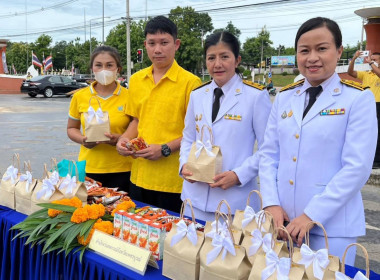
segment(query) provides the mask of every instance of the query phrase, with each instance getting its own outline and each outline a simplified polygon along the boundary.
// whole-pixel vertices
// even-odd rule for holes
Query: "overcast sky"
[[[239,39],[243,44],[247,38],[256,36],[264,25],[267,29],[274,46],[283,45],[287,47],[293,46],[296,32],[299,26],[307,19],[318,16],[328,17],[337,21],[341,28],[343,35],[343,45],[354,45],[361,40],[362,28],[362,19],[353,12],[358,9],[374,7],[380,7],[380,0],[291,0],[285,1],[277,0],[244,0],[240,1],[214,0],[130,0],[130,14],[133,19],[140,19],[146,16],[167,15],[172,8],[190,6],[197,11],[208,12],[211,17],[214,28],[221,28],[226,26],[228,21],[232,22],[242,33]],[[82,43],[85,38],[89,39],[91,19],[91,35],[101,42],[102,33],[103,0],[0,0],[0,39],[8,39],[14,42],[32,42],[43,33],[52,37],[54,42],[62,40],[70,41],[79,37]],[[110,29],[121,22],[121,17],[126,17],[126,0],[104,0],[104,11],[105,21],[104,33],[106,37]],[[225,7],[230,7],[230,9],[220,9]]]

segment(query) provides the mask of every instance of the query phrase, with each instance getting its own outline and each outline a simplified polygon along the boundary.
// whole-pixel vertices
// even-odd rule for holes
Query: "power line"
[[[33,14],[43,12],[47,10],[49,10],[59,8],[70,4],[79,0],[71,0],[64,2],[60,3],[50,6],[43,8],[45,7],[41,7],[41,9],[24,12],[15,12],[11,14],[8,14],[0,15],[0,19],[13,17],[16,16],[21,16]]]

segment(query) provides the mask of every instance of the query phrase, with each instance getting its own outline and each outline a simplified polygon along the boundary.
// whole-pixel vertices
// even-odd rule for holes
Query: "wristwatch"
[[[374,61],[372,61],[369,63],[370,67],[373,63],[374,65]]]
[[[161,147],[161,152],[164,157],[168,157],[171,153],[171,149],[170,148],[167,144],[163,144]]]

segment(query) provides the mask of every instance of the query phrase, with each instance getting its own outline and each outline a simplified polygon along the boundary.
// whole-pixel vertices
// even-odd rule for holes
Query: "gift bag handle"
[[[43,176],[44,174],[46,179],[47,177],[49,180],[49,174],[47,169],[47,165],[48,164],[44,163],[44,173]],[[43,178],[44,180],[44,176]]]
[[[24,161],[24,171],[26,174],[26,171],[32,172],[31,167],[30,161]]]
[[[214,145],[214,142],[212,130],[208,125],[204,124],[201,129],[201,142],[203,142],[204,130],[204,129],[206,126],[208,130],[210,135],[210,139],[211,145]]]
[[[220,201],[217,207],[216,211],[220,211],[218,212],[223,213],[220,208],[224,204],[226,205],[228,212],[227,210],[227,215],[226,215],[228,219],[229,224],[232,224],[232,218],[231,209],[228,203],[225,199],[224,199]]]
[[[191,201],[188,197],[188,199],[185,199],[182,204],[180,212],[180,219],[183,219],[184,217],[184,211],[186,207],[187,204],[190,207],[192,216],[192,220],[195,225],[196,222],[195,217]]]
[[[56,158],[52,157],[51,160],[51,170],[56,171],[58,170],[57,162]]]
[[[348,245],[343,255],[342,262],[342,273],[345,274],[345,260],[348,249],[353,246],[357,246],[361,248],[364,253],[366,262],[366,276],[369,280],[370,273],[369,266],[369,256],[367,251],[365,247],[362,245],[358,243],[353,243],[349,245]]]
[[[231,239],[234,245],[236,244],[235,241],[234,237],[232,232],[231,225],[228,221],[227,217],[226,217],[225,213],[223,213],[217,210],[215,213],[216,220],[215,218],[216,226],[216,233],[218,233],[218,223],[220,216],[224,220],[227,226],[227,228],[229,232]]]
[[[69,174],[73,172],[69,172],[72,170],[72,164],[75,168],[75,174],[77,178],[78,182],[79,180],[79,173],[78,168],[75,161],[73,160],[72,160],[69,165],[69,169],[68,170]]]
[[[310,221],[307,225],[307,229],[305,237],[305,241],[306,245],[310,246],[310,229],[313,228],[309,226],[314,225],[316,225],[320,227],[323,231],[325,240],[325,246],[328,251],[329,249],[327,233],[325,229],[322,224],[316,221]]]
[[[19,171],[20,169],[20,158],[18,153],[14,153],[13,158],[13,166],[15,166],[15,158],[17,161],[17,166]]]
[[[100,109],[102,110],[101,104],[99,98],[95,95],[93,96],[91,96],[89,100],[89,107],[91,107],[91,99],[94,98],[95,98],[98,103]]]
[[[264,210],[259,216],[258,219],[258,228],[261,232],[262,230],[262,228],[264,223],[263,221],[264,217],[268,216],[270,218],[271,224],[274,230],[274,228],[275,228],[273,216],[270,212]]]
[[[276,229],[276,234],[277,232],[276,236],[280,230],[284,232],[287,235],[289,243],[289,256],[292,262],[293,262],[294,247],[293,243],[292,238],[286,228],[282,225]]]
[[[249,192],[247,199],[246,206],[249,206],[250,202],[250,198],[251,194],[255,193],[259,196],[260,200],[260,210],[264,209],[262,207],[263,203],[262,196],[259,191],[255,190],[253,190]]]

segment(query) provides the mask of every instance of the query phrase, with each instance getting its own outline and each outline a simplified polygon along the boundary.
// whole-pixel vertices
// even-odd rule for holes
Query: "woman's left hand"
[[[296,218],[291,221],[286,227],[293,240],[294,243],[297,243],[298,246],[301,246],[307,230],[308,228],[307,226],[310,221],[312,221],[306,214],[302,214]],[[309,227],[310,230],[313,227]]]
[[[116,134],[106,133],[104,135],[109,138],[111,139],[108,141],[103,142],[106,144],[108,144],[113,146],[117,146],[116,145],[120,136],[120,134]]]
[[[223,189],[227,189],[235,185],[241,184],[238,177],[234,171],[226,171],[215,176],[213,179],[215,183],[209,184],[211,188],[219,187]]]

